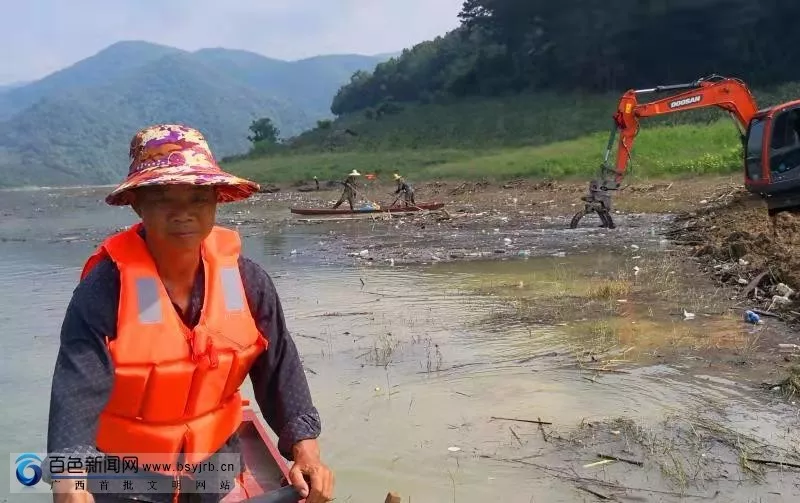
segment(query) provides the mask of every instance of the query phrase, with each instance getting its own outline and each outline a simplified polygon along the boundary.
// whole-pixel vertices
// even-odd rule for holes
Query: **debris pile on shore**
[[[779,384],[781,392],[786,396],[792,398],[796,396],[800,391],[800,366],[793,366],[790,370],[790,375]]]
[[[678,216],[666,234],[679,244],[692,246],[694,255],[717,280],[724,284],[735,284],[741,288],[743,296],[752,296],[770,310],[789,309],[797,302],[794,292],[800,285],[800,215],[784,211],[771,220],[763,201],[743,190],[735,190],[709,199],[706,208]]]

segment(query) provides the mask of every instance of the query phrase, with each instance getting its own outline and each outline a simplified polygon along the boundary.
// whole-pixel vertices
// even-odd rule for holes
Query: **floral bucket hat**
[[[169,124],[161,124],[143,128],[135,134],[130,144],[130,154],[131,162],[127,178],[106,197],[106,202],[111,205],[122,206],[130,204],[130,189],[147,186],[175,184],[186,184],[216,187],[218,203],[231,202],[245,199],[260,189],[258,184],[225,172],[218,165],[204,137],[198,130],[181,125]]]

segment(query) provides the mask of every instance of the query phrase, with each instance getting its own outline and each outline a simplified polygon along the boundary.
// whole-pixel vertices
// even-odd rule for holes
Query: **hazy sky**
[[[297,59],[319,54],[338,53],[374,54],[397,51],[444,33],[458,25],[457,15],[464,0],[102,0],[10,0],[3,3],[0,19],[0,83],[36,79],[87,57],[120,40],[144,40],[190,50],[208,47],[222,47],[248,50],[281,59]]]

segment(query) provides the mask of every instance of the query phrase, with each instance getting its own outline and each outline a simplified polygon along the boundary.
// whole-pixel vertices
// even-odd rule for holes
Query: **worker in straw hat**
[[[404,199],[406,206],[415,205],[414,192],[412,187],[407,183],[403,177],[396,173],[393,176],[397,184],[396,191],[395,189],[394,193],[399,199],[401,192]]]
[[[249,474],[207,470],[201,473],[180,472],[175,463],[202,463],[217,467],[241,457],[237,431],[242,421],[243,401],[238,389],[249,374],[257,404],[278,439],[278,451],[294,462],[287,478],[308,503],[330,502],[334,484],[332,472],[322,463],[317,438],[321,431],[319,414],[313,404],[298,352],[286,327],[278,294],[268,274],[256,263],[242,255],[239,233],[215,225],[217,204],[242,200],[259,190],[258,184],[221,171],[200,131],[185,126],[165,124],[148,127],[137,132],[130,145],[131,162],[127,178],[106,197],[108,205],[130,205],[141,221],[105,239],[87,260],[66,311],[52,383],[48,436],[49,459],[66,455],[95,459],[99,456],[136,456],[137,463],[162,463],[147,478],[157,483],[156,489],[137,486],[123,494],[111,494],[92,478],[86,481],[51,479],[55,503],[146,501],[153,502],[217,502],[227,491],[246,496]],[[185,492],[201,482],[212,490]]]
[[[337,202],[333,207],[335,209],[339,207],[345,200],[348,201],[351,210],[354,210],[354,202],[357,192],[358,185],[357,184],[356,177],[360,177],[361,175],[358,171],[354,169],[342,183],[345,186],[342,194]]]

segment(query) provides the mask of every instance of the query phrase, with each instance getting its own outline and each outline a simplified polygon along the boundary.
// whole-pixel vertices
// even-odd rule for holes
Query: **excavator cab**
[[[761,195],[765,199],[770,215],[782,210],[800,206],[800,102],[795,102],[758,112],[751,120],[748,126],[744,144],[745,185],[748,191]]]

